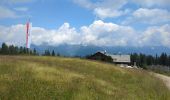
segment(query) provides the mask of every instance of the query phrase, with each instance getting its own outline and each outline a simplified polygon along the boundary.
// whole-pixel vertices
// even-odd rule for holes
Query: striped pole
[[[30,22],[29,20],[26,24],[26,48],[30,48],[31,41],[30,28]]]

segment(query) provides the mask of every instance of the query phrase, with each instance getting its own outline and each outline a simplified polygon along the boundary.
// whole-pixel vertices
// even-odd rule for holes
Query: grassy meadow
[[[111,64],[104,63],[75,58],[50,57],[26,56],[0,56],[0,100],[55,100],[53,99],[60,100],[170,100],[170,92],[163,83],[163,82],[151,75],[146,71],[134,69],[129,69],[121,68],[115,65]]]

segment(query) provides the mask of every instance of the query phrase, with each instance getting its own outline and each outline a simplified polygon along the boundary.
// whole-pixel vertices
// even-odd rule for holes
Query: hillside
[[[41,100],[49,100],[53,99],[64,100],[114,100],[112,99],[119,100],[150,100],[170,100],[170,92],[167,88],[163,83],[163,82],[156,78],[152,76],[147,72],[142,70],[130,69],[126,69],[110,64],[73,58],[51,57],[17,56],[0,56],[0,99],[5,100],[10,99],[17,100],[15,99],[26,100],[34,100],[32,99]]]

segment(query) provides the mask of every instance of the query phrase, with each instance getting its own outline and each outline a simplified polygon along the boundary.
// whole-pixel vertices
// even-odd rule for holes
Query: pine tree
[[[19,54],[23,54],[24,52],[23,53],[23,48],[22,45],[19,49]]]
[[[140,61],[139,59],[140,63],[139,65],[142,67],[145,67],[147,63],[146,56],[143,54],[138,55],[141,57],[139,57]]]
[[[8,46],[4,43],[2,43],[1,53],[5,55],[8,54],[9,54],[9,50]]]
[[[170,54],[168,57],[168,65],[170,68]]]
[[[159,64],[158,59],[159,61],[159,58],[157,54],[156,55],[154,60],[154,64],[157,65]]]
[[[52,54],[52,56],[55,56],[55,53],[53,49]]]
[[[33,51],[31,50],[29,50],[29,55],[33,55]]]
[[[10,45],[9,48],[9,54],[14,55],[15,53],[15,47],[12,45]]]
[[[60,56],[60,53],[57,53],[57,56]]]
[[[26,54],[30,54],[30,53],[31,49],[30,51],[27,47],[26,50]]]
[[[14,54],[17,55],[19,54],[19,51],[18,46],[15,46],[14,49]]]
[[[148,57],[147,55],[146,62],[147,60],[147,65],[153,65],[154,59],[150,54]]]
[[[47,56],[51,56],[51,54],[49,50],[47,50]]]
[[[33,55],[37,55],[36,49],[34,47],[33,54]]]
[[[46,56],[47,56],[47,51],[46,49],[43,55]]]
[[[24,46],[23,50],[23,54],[26,54],[27,52],[26,48]]]
[[[49,50],[45,50],[45,53],[42,55],[47,56],[51,56],[50,51]]]
[[[160,57],[160,65],[166,65],[167,61],[167,54],[166,53],[162,53]]]

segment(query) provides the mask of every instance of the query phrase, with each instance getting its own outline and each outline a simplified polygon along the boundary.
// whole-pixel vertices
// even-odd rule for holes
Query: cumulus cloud
[[[147,45],[151,46],[150,45],[154,46],[158,46],[162,45],[163,46],[170,47],[170,25],[167,24],[159,27],[157,26],[150,27],[145,31],[143,33],[139,38],[139,44],[142,45]]]
[[[126,26],[122,26],[112,23],[104,23],[103,21],[100,20],[96,21],[90,25],[89,26],[85,26],[81,27],[81,33],[83,33],[83,39],[82,37],[83,43],[88,44],[98,45],[107,46],[124,46],[128,44],[129,44],[130,40],[129,41],[130,37],[131,37],[135,35],[135,30],[134,32],[133,28]]]
[[[71,28],[69,24],[70,23],[64,23],[59,29],[51,30],[47,30],[43,28],[37,27],[33,27],[31,33],[32,31],[32,39],[34,44],[39,45],[43,43],[48,43],[50,45],[57,45],[65,43],[72,44],[78,44],[79,42],[79,37],[80,37],[78,32],[74,29],[76,28]]]
[[[75,28],[70,26],[69,23],[65,23],[60,27],[56,29],[50,30],[40,27],[33,27],[31,28],[32,40],[32,44],[40,45],[44,43],[48,44],[49,45],[54,45],[54,46],[62,44],[82,44],[86,45],[107,46],[163,46],[170,47],[170,25],[168,24],[160,26],[155,26],[147,28],[145,31],[141,32],[136,31],[136,30],[129,26],[124,26],[112,23],[106,23],[100,20],[98,20],[87,26],[83,26],[78,29]],[[6,42],[19,45],[24,45],[25,43],[25,25],[20,24],[18,25],[14,25],[10,27],[8,27],[0,26],[0,42]]]
[[[64,23],[60,28],[52,30],[48,30],[44,28],[38,27],[31,27],[32,43],[38,45],[45,43],[49,44],[50,45],[57,45],[65,43],[72,44],[79,44],[79,37],[80,39],[79,33],[76,32],[75,28],[71,28],[69,24],[68,23]],[[26,34],[26,26],[22,24],[17,24],[19,25],[14,25],[10,27],[8,27],[0,26],[0,42],[5,42],[18,45],[23,45],[25,44]]]
[[[57,29],[52,30],[48,30],[44,28],[38,27],[33,27],[31,28],[32,38],[32,43],[38,45],[45,43],[47,43],[50,45],[57,45],[65,43],[68,44],[83,44],[88,45],[111,46],[124,46],[130,43],[130,37],[132,37],[135,35],[135,31],[130,27],[126,26],[122,26],[112,23],[106,23],[100,20],[96,21],[94,21],[91,25],[87,26],[82,26],[79,30],[81,31],[77,31],[75,28],[71,27],[70,27],[69,23],[65,23],[60,27]],[[7,27],[1,27],[0,35],[0,39],[5,42],[11,42],[16,43],[20,45],[23,45],[25,42],[25,26],[23,25],[13,25],[15,26]],[[8,38],[3,38],[5,36]]]
[[[20,45],[24,45],[25,41],[25,36],[26,38],[25,33],[25,29],[26,27],[24,25],[20,24],[16,25],[13,25],[9,27],[1,26],[0,27],[0,42],[6,42],[11,44]]]
[[[112,18],[116,17],[121,16],[127,13],[128,10],[120,10],[127,2],[127,0],[102,0],[97,2],[93,2],[89,0],[73,0],[74,2],[82,7],[93,10],[94,14],[98,17],[102,19],[107,18]]]
[[[154,9],[141,8],[137,9],[137,10],[133,12],[132,16],[128,18],[128,19],[123,22],[124,24],[135,23],[135,22],[149,24],[157,24],[170,22],[170,12],[168,10],[162,9],[158,9],[156,8]]]

